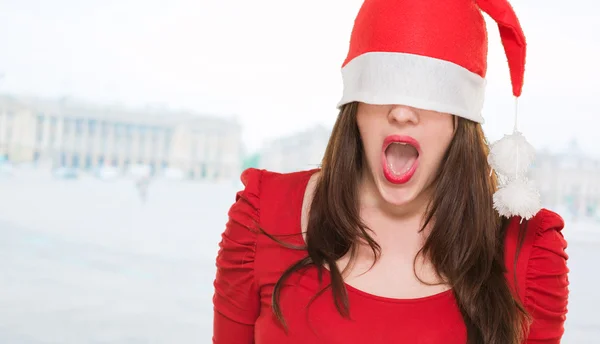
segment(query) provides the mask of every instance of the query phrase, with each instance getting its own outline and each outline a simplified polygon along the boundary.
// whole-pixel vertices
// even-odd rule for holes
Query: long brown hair
[[[431,261],[437,273],[451,286],[466,325],[468,344],[517,344],[523,341],[528,317],[520,302],[513,296],[505,277],[503,238],[507,221],[502,220],[493,207],[492,195],[498,186],[495,174],[491,175],[487,160],[488,146],[480,124],[461,118],[457,118],[455,135],[445,155],[433,186],[434,192],[426,213],[424,227],[431,225],[431,231],[419,254]],[[348,253],[352,262],[359,244],[367,243],[377,259],[380,255],[380,246],[369,234],[369,230],[360,217],[358,205],[358,186],[363,168],[363,148],[356,122],[357,103],[351,103],[342,108],[335,124],[323,158],[320,175],[316,184],[309,215],[306,236],[307,257],[290,266],[282,275],[275,286],[273,297],[273,312],[285,327],[285,322],[279,304],[279,300],[284,281],[294,272],[314,265],[322,274],[327,264],[332,282],[326,287],[332,289],[335,305],[342,316],[348,316],[350,312],[347,293],[341,272],[335,263]]]

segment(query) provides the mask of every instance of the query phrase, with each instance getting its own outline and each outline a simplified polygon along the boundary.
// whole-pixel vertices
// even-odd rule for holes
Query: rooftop
[[[204,127],[241,126],[236,118],[203,114],[191,111],[170,109],[163,106],[150,106],[139,108],[130,108],[120,105],[98,105],[71,98],[65,97],[58,99],[46,99],[37,97],[27,96],[0,95],[0,108],[4,107],[13,110],[30,110],[35,112],[64,117],[87,118],[95,118],[101,120],[126,122],[134,124],[157,125],[173,125],[186,122],[193,126]]]

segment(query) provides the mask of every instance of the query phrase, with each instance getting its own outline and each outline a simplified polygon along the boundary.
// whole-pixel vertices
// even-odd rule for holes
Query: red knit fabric
[[[501,39],[508,61],[511,78],[513,93],[516,97],[520,96],[522,92],[526,58],[526,42],[524,34],[519,21],[510,3],[506,0],[478,0],[479,7],[498,23],[498,25]]]
[[[444,1],[430,0],[397,1],[379,0],[365,0],[355,20],[351,36],[349,51],[343,66],[359,55],[369,52],[398,52],[415,54],[445,60],[459,65],[485,78],[487,66],[487,37],[484,19],[479,8],[473,0],[450,0]]]
[[[315,267],[295,274],[286,283],[281,295],[281,306],[289,327],[287,335],[276,320],[271,309],[273,287],[283,271],[296,261],[306,256],[306,252],[283,247],[255,230],[257,225],[291,244],[301,245],[300,225],[301,207],[306,185],[313,171],[285,174],[249,169],[241,175],[246,188],[237,194],[236,201],[229,211],[229,220],[223,234],[217,259],[214,301],[214,327],[213,344],[276,344],[337,343],[352,344],[427,343],[462,344],[466,343],[466,330],[452,291],[417,299],[393,299],[372,295],[347,285],[352,320],[342,318],[337,312],[329,291],[307,306],[320,288]],[[534,319],[526,344],[558,344],[562,335],[566,312],[568,291],[566,243],[561,233],[564,224],[559,216],[547,210],[543,210],[530,221],[518,257],[515,261],[515,252],[520,239],[518,219],[513,219],[507,231],[505,243],[507,278]],[[323,282],[328,283],[327,273]],[[516,285],[513,277],[516,271]]]

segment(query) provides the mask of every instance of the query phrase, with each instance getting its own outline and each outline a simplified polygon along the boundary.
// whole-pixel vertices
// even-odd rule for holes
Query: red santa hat
[[[485,94],[488,44],[486,26],[482,11],[488,14],[498,25],[501,39],[508,61],[513,95],[518,98],[522,92],[526,50],[525,37],[515,12],[507,0],[365,0],[355,20],[351,36],[348,54],[342,66],[343,94],[338,106],[357,101],[372,104],[401,104],[455,115],[483,124],[482,110]],[[503,185],[494,197],[495,206],[501,215],[507,216],[518,215],[528,219],[539,211],[539,196],[525,178],[526,171],[533,157],[533,149],[516,129],[516,116],[515,112],[515,131],[492,146],[489,161],[493,169],[502,174]]]

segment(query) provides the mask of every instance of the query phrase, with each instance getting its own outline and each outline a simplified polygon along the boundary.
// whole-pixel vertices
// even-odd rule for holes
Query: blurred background
[[[240,0],[0,0],[0,343],[210,343],[212,332],[212,296],[217,246],[237,190],[242,187],[238,177],[244,168],[256,167],[285,172],[317,167],[338,111],[334,108],[341,95],[341,64],[346,54],[350,31],[361,0],[248,1]],[[544,206],[560,213],[566,220],[571,287],[569,312],[564,343],[600,343],[600,297],[598,293],[600,254],[600,28],[600,4],[594,0],[556,1],[512,0],[529,41],[528,60],[523,96],[520,101],[520,129],[539,151],[531,176],[540,188]],[[495,24],[486,16],[490,38],[488,81],[484,128],[491,142],[512,131],[513,102],[507,65]]]

